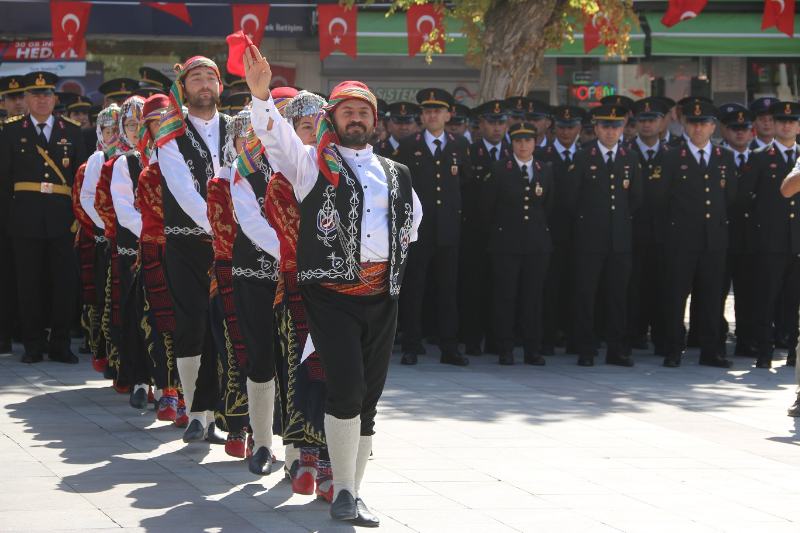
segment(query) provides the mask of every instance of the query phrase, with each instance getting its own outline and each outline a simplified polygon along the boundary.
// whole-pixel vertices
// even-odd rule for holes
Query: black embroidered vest
[[[204,200],[207,196],[206,183],[214,177],[214,168],[212,155],[201,136],[189,119],[185,119],[186,129],[185,134],[175,138],[179,151],[184,158],[187,166],[194,179],[194,187]],[[170,190],[162,172],[162,198],[164,214],[165,235],[167,239],[176,238],[182,238],[198,240],[207,240],[211,237],[182,209]],[[219,161],[223,161],[223,153],[228,122],[232,119],[226,115],[219,114],[219,134],[220,144],[217,156]]]
[[[234,212],[237,228],[237,232],[232,251],[232,276],[273,283],[278,283],[280,261],[272,256],[257,245],[244,233]],[[260,215],[266,220],[264,203],[267,190],[268,181],[273,172],[266,160],[262,156],[258,171],[246,177],[253,189],[260,208]]]
[[[339,187],[334,187],[320,171],[313,190],[300,203],[300,219],[297,258],[299,284],[324,283],[354,284],[359,282],[361,235],[364,196],[362,188],[355,174],[337,152],[340,169]],[[392,299],[398,299],[406,262],[413,218],[413,204],[411,178],[407,167],[378,155],[387,180],[389,192],[389,294]]]
[[[136,257],[138,250],[138,237],[119,223],[118,217],[116,220],[116,237],[119,256]],[[141,158],[141,154],[137,151],[131,151],[122,156],[127,163],[132,184],[134,203],[134,207],[136,207],[135,199],[137,195],[138,181],[139,176],[143,169]]]

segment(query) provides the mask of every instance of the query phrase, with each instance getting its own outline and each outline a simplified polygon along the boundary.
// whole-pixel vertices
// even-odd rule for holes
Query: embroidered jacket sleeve
[[[207,183],[207,215],[214,237],[213,245],[215,258],[231,260],[232,254],[232,249],[236,234],[236,228],[233,216],[233,207],[230,194],[230,181],[224,177],[215,177]],[[221,172],[227,172],[229,169],[222,169]]]
[[[194,179],[186,163],[177,146],[177,142],[173,139],[168,142],[158,149],[158,160],[162,173],[170,191],[180,206],[192,219],[196,224],[204,229],[207,233],[211,234],[212,230],[207,217],[206,202],[194,186]]]
[[[85,172],[87,163],[83,163],[79,168],[74,179],[72,200],[73,204],[73,209],[75,216],[84,232],[91,236],[93,233],[93,224],[91,219],[83,208],[80,201],[80,194],[85,176]]]
[[[265,199],[265,214],[280,241],[280,251],[281,271],[297,271],[296,256],[300,217],[292,187],[286,178],[280,173],[275,173],[269,182]]]
[[[86,213],[98,228],[103,229],[105,224],[95,209],[96,188],[100,177],[101,168],[106,159],[102,151],[97,151],[89,157],[84,174],[83,184],[80,191],[80,203]]]
[[[275,258],[280,258],[280,244],[276,232],[262,213],[262,209],[250,183],[247,179],[239,177],[231,187],[231,194],[233,202],[234,211],[241,227],[246,236],[259,247]]]
[[[164,225],[161,195],[161,177],[158,163],[149,164],[140,174],[137,191],[137,205],[142,215],[142,231],[140,241],[161,244],[166,242],[164,231]]]
[[[138,238],[141,236],[142,223],[140,214],[136,209],[134,205],[134,195],[133,186],[127,157],[119,157],[114,163],[110,187],[112,196],[112,200],[118,221],[121,225],[129,230]]]
[[[111,159],[102,165],[100,173],[100,178],[97,183],[94,206],[105,227],[105,234],[106,238],[116,238],[116,216],[112,201],[110,188],[111,174],[113,169],[113,165],[116,159]]]
[[[255,132],[269,155],[270,162],[275,162],[282,173],[293,186],[296,197],[301,201],[308,195],[315,185],[319,172],[317,161],[316,148],[304,145],[291,125],[280,115],[271,96],[265,101],[253,96],[251,116],[251,122]],[[269,129],[271,119],[272,125]]]

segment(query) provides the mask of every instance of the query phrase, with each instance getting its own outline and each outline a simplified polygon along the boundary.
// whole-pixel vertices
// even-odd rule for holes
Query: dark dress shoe
[[[591,355],[580,355],[578,358],[578,363],[577,361],[578,366],[587,367],[595,366],[594,365],[594,357]]]
[[[464,357],[461,353],[456,350],[452,351],[443,352],[440,357],[440,363],[444,364],[448,364],[456,366],[468,366],[469,362],[468,358]]]
[[[624,367],[633,367],[635,362],[626,355],[620,354],[607,354],[605,362],[607,364],[619,366]]]
[[[800,394],[798,394],[796,399],[793,405],[787,410],[788,414],[788,416],[796,417],[800,417]]]
[[[712,354],[701,354],[699,361],[699,364],[703,366],[710,366],[720,368],[730,368],[733,366],[733,362],[721,356],[717,352]]]
[[[356,498],[357,517],[350,522],[355,526],[362,527],[379,527],[380,523],[379,519],[376,517],[366,505],[361,498]]]
[[[200,421],[195,419],[190,422],[187,428],[184,433],[183,437],[183,441],[186,443],[196,442],[201,441],[205,439],[206,432],[206,428],[203,427]]]
[[[481,348],[480,343],[470,343],[465,345],[465,354],[472,356],[479,356],[483,355]]]
[[[271,473],[273,464],[271,451],[266,447],[262,445],[250,458],[248,466],[250,472],[256,475],[268,475]]]
[[[213,444],[224,445],[227,441],[227,435],[217,428],[215,422],[210,422],[207,429],[206,440]]]
[[[762,355],[757,358],[755,365],[757,368],[768,369],[772,368],[772,355]]]
[[[147,397],[147,388],[135,388],[134,386],[132,392],[130,396],[129,403],[132,408],[137,409],[143,410],[147,408],[148,404]]]
[[[535,353],[524,353],[524,363],[529,365],[536,366],[546,366],[546,361],[542,355]]]
[[[404,365],[412,366],[417,364],[417,354],[411,352],[407,352],[403,354],[400,363]]]
[[[12,351],[12,344],[11,340],[0,340],[0,354],[10,354]]]
[[[674,368],[680,367],[681,363],[681,355],[666,355],[664,360],[663,367]]]
[[[354,496],[347,490],[342,490],[331,505],[330,514],[332,518],[339,520],[355,520],[358,516],[358,511],[356,502]]]
[[[787,355],[786,364],[786,366],[795,367],[796,365],[796,351],[794,350],[790,350]]]
[[[284,468],[285,479],[289,480],[290,482],[293,481],[296,476],[299,469],[299,460],[294,460],[291,465],[288,469],[285,463]]]
[[[540,354],[543,356],[553,356],[555,355],[554,348],[553,346],[549,346],[543,345],[540,350]]]
[[[79,360],[69,348],[68,349],[53,351],[48,355],[48,359],[58,362],[68,364],[78,364]]]
[[[21,362],[30,364],[35,363],[41,362],[43,358],[42,353],[34,350],[25,351],[21,358]]]
[[[514,366],[514,360],[513,353],[509,351],[504,351],[499,357],[499,364],[505,366]]]

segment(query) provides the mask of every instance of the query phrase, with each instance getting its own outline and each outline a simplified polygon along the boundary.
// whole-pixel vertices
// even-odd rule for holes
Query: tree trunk
[[[543,36],[544,31],[560,4],[568,0],[526,0],[514,2],[507,0],[496,0],[487,11],[484,19],[483,60],[477,94],[477,104],[496,99],[504,99],[509,96],[525,96],[532,85],[541,66],[546,47]]]

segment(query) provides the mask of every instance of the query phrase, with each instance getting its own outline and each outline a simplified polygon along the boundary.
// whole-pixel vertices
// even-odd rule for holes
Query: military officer
[[[691,103],[700,103],[713,104],[712,100],[706,97],[700,96],[688,96],[677,101],[675,109],[676,111],[676,120],[682,125],[684,130],[681,135],[670,136],[668,143],[669,147],[678,147],[684,145],[690,139],[685,129],[685,118],[682,111],[685,105]]]
[[[468,130],[470,134],[470,138],[471,142],[476,142],[482,140],[482,134],[480,130],[480,119],[477,113],[477,109],[470,109],[468,120]]]
[[[97,123],[97,119],[100,111],[103,109],[101,105],[93,105],[89,110],[88,115],[89,113],[90,128],[96,128]],[[89,153],[88,149],[86,153]]]
[[[519,96],[514,96],[506,99],[508,114],[507,122],[509,127],[524,120],[527,111],[531,105],[531,99]]]
[[[451,119],[446,123],[445,130],[449,133],[464,136],[467,140],[471,142],[471,136],[468,130],[468,120],[470,109],[468,106],[461,104],[454,104],[451,108]]]
[[[729,368],[733,363],[719,353],[718,344],[720,333],[720,295],[724,278],[726,249],[728,244],[727,207],[735,198],[738,174],[733,153],[710,142],[719,110],[713,105],[703,101],[691,102],[684,104],[682,111],[689,140],[682,146],[670,150],[664,155],[660,178],[652,180],[654,203],[664,209],[664,230],[663,234],[665,279],[665,339],[667,351],[664,362],[665,367],[680,367],[684,341],[684,319],[686,299],[691,291],[698,310],[697,325],[697,336],[701,352],[700,365]]]
[[[658,237],[659,217],[653,204],[652,189],[654,180],[660,179],[662,160],[667,147],[659,136],[668,108],[659,98],[649,97],[634,102],[631,117],[636,119],[636,135],[630,146],[637,153],[642,170],[643,184],[643,203],[633,215],[633,243],[631,276],[628,291],[627,324],[624,342],[626,354],[630,355],[632,349],[648,349],[647,333],[649,325],[656,354],[664,355],[663,338],[664,320],[661,312],[663,299],[663,278],[660,241]]]
[[[554,355],[555,346],[564,346],[568,332],[568,325],[572,323],[571,310],[571,294],[572,277],[569,273],[572,265],[572,217],[569,211],[567,201],[567,172],[573,161],[577,152],[577,139],[586,112],[578,106],[558,106],[553,109],[552,113],[554,120],[556,137],[552,144],[545,147],[538,147],[534,153],[534,159],[551,167],[553,175],[553,194],[552,207],[548,215],[547,221],[553,248],[544,286],[543,307],[543,337],[541,351],[541,355]]]
[[[80,124],[81,129],[90,128],[89,111],[92,105],[91,99],[85,96],[78,95],[69,99],[65,102],[66,106],[66,116],[72,120]]]
[[[158,70],[152,67],[143,66],[138,71],[141,77],[138,84],[139,88],[143,88],[152,89],[156,92],[160,92],[163,94],[167,94],[173,83],[171,79]]]
[[[52,291],[53,306],[50,315],[50,359],[67,363],[78,363],[77,359],[70,349],[70,332],[77,306],[77,276],[73,254],[75,223],[71,198],[73,176],[87,158],[78,126],[70,120],[54,116],[56,75],[46,72],[32,72],[21,78],[29,113],[5,125],[0,133],[0,185],[3,195],[11,196],[8,230],[13,240],[18,293],[26,296],[19,301],[25,349],[21,362],[32,363],[41,361],[47,335],[45,328],[45,310],[41,308],[46,288]]]
[[[465,366],[470,362],[459,352],[457,336],[458,326],[457,303],[458,251],[461,234],[461,185],[472,179],[472,169],[466,139],[443,131],[454,102],[451,94],[441,89],[432,88],[419,91],[416,98],[422,109],[421,115],[425,131],[400,139],[396,159],[410,169],[414,188],[420,199],[425,215],[420,225],[418,241],[411,243],[403,288],[403,364],[415,364],[419,352],[423,354],[421,320],[426,277],[429,265],[433,265],[437,283],[441,363]]]
[[[591,113],[586,113],[581,124],[581,129],[579,135],[579,144],[580,148],[586,147],[588,144],[597,139],[597,137],[594,125],[594,119]]]
[[[550,105],[535,99],[528,99],[524,120],[533,124],[537,130],[537,147],[543,147],[547,145],[547,139],[546,134],[551,128],[553,122],[551,116],[552,109]]]
[[[631,145],[635,139],[637,132],[637,126],[638,120],[635,114],[632,113],[628,118],[624,127],[623,132],[623,136],[621,142],[626,145]]]
[[[625,329],[626,296],[631,268],[632,232],[631,216],[642,202],[642,181],[640,164],[636,153],[619,145],[627,109],[618,105],[601,105],[592,109],[598,140],[596,145],[581,149],[577,154],[567,175],[568,205],[574,215],[573,240],[575,259],[574,337],[580,366],[592,366],[597,344],[593,329],[595,320],[595,301],[599,291],[605,290],[606,312],[604,318],[607,347],[606,363],[628,367],[634,364],[623,352],[623,336]]]
[[[112,103],[120,105],[130,96],[133,90],[139,88],[139,81],[129,78],[115,78],[106,81],[98,87],[98,92],[104,96],[103,109]]]
[[[755,238],[755,253],[757,268],[757,278],[755,294],[755,310],[758,351],[756,366],[760,368],[771,368],[774,349],[773,340],[773,325],[776,298],[782,289],[786,311],[790,313],[786,320],[790,351],[796,350],[798,334],[798,309],[800,305],[800,229],[800,207],[795,200],[783,197],[779,190],[784,177],[792,172],[798,157],[797,136],[800,132],[800,104],[793,102],[784,102],[773,99],[769,111],[774,120],[774,138],[773,142],[752,152],[748,168],[742,178],[740,195],[751,197]]]
[[[384,157],[393,158],[397,157],[395,153],[399,146],[399,140],[415,132],[415,117],[420,111],[420,107],[416,104],[408,102],[396,102],[388,105],[386,113],[389,117],[387,124],[387,131],[388,135],[386,139],[378,143],[376,148],[375,153]]]
[[[250,90],[245,79],[240,76],[228,73],[225,77],[225,84],[229,90],[229,95],[245,92],[250,94]]]
[[[493,318],[494,334],[500,349],[499,364],[513,365],[514,336],[512,329],[518,296],[521,310],[520,321],[524,347],[524,363],[538,366],[546,365],[539,350],[542,337],[542,300],[544,283],[552,249],[547,222],[547,213],[553,202],[553,183],[552,168],[533,159],[537,133],[532,123],[516,123],[509,131],[514,155],[493,163],[487,178],[481,207],[490,232],[487,248],[491,257],[494,284],[493,289]],[[487,102],[496,106],[490,112],[497,111],[501,102]]]
[[[756,115],[754,122],[754,129],[757,136],[750,142],[750,149],[753,150],[769,145],[772,141],[775,133],[775,126],[773,116],[770,110],[772,104],[778,100],[773,97],[760,97],[752,102],[748,109]]]
[[[491,273],[487,248],[489,229],[481,215],[481,209],[485,179],[494,163],[512,156],[511,146],[504,141],[507,130],[507,110],[505,101],[496,100],[487,102],[478,107],[482,140],[472,143],[468,149],[474,177],[462,185],[461,242],[459,248],[459,269],[458,294],[460,337],[465,343],[465,355],[482,355],[481,344],[485,335],[490,348],[492,344],[491,305],[490,285],[487,281]]]
[[[8,118],[12,118],[17,116],[21,116],[28,112],[25,102],[24,93],[25,88],[22,84],[22,76],[13,75],[0,78],[0,99],[2,102],[2,107],[8,112]]]

